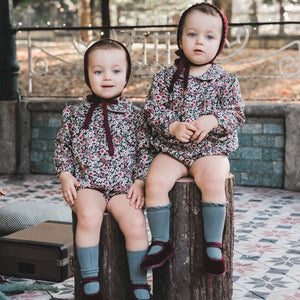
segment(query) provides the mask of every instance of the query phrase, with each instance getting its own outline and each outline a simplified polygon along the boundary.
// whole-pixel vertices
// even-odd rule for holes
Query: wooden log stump
[[[153,291],[155,300],[231,300],[233,291],[232,273],[234,236],[233,215],[234,210],[233,201],[233,193],[234,177],[231,173],[226,180],[226,190],[227,204],[225,225],[223,235],[223,243],[226,247],[224,255],[226,266],[226,274],[221,278],[209,276],[204,272],[203,259],[204,244],[202,215],[200,203],[201,199],[201,193],[195,184],[192,178],[183,178],[177,181],[170,193],[170,200],[172,204],[171,212],[170,236],[173,241],[175,249],[175,256],[163,266],[153,270]]]
[[[105,213],[103,219],[100,236],[99,255],[99,273],[101,286],[106,299],[125,300],[129,299],[129,289],[130,281],[127,258],[127,254],[125,246],[125,240],[123,235],[119,228],[119,226],[110,213]],[[77,221],[77,217],[74,213],[72,214],[73,220],[73,232],[74,254],[74,268],[75,290],[75,300],[82,300],[80,283],[81,279],[79,263],[78,261],[76,247],[75,238]]]

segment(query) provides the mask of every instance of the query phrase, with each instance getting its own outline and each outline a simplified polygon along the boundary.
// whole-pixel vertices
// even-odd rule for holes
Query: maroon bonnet
[[[188,13],[192,11],[197,11],[197,10],[201,11],[201,8],[210,7],[214,9],[220,16],[222,20],[222,35],[219,47],[217,52],[214,58],[210,61],[206,63],[201,65],[196,66],[201,66],[213,63],[218,55],[221,53],[225,45],[228,28],[228,21],[226,17],[222,11],[214,5],[206,2],[202,2],[192,6],[183,13],[179,22],[177,34],[177,44],[179,49],[175,53],[179,58],[175,60],[175,64],[177,68],[172,78],[168,91],[171,93],[173,89],[175,82],[179,79],[180,74],[184,72],[184,81],[183,83],[184,91],[187,87],[189,73],[189,69],[190,65],[195,65],[188,60],[184,54],[183,50],[180,47],[180,42],[182,34],[182,30],[183,24]]]

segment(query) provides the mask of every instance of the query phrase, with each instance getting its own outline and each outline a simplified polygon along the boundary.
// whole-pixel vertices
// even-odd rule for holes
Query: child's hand
[[[74,205],[74,201],[76,200],[77,196],[76,187],[79,187],[80,185],[79,183],[73,175],[69,172],[64,172],[60,174],[59,178],[61,182],[61,185],[63,196],[65,200],[70,206]]]
[[[185,122],[181,122],[177,121],[169,125],[169,133],[173,136],[174,136],[180,141],[185,143],[189,142],[194,133],[197,129],[193,123]]]
[[[198,138],[197,143],[200,143],[206,136],[211,130],[218,127],[218,121],[216,117],[212,115],[204,115],[193,121],[192,123],[196,128],[196,130],[193,135],[191,139],[192,141]]]
[[[128,199],[130,199],[130,206],[134,205],[135,209],[142,209],[144,205],[144,192],[145,184],[143,180],[139,180],[137,179],[132,185],[129,190],[127,196]]]

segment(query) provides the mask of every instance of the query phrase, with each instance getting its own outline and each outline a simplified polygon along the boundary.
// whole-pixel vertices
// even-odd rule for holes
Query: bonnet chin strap
[[[168,88],[169,93],[171,93],[173,89],[175,83],[178,79],[181,73],[184,71],[184,77],[183,86],[184,90],[186,90],[188,82],[189,73],[190,69],[190,66],[203,66],[212,63],[215,59],[215,57],[210,61],[206,63],[202,64],[195,64],[189,61],[184,54],[182,49],[180,49],[175,52],[175,54],[180,57],[174,61],[177,68],[173,76],[169,87]]]
[[[109,99],[105,99],[96,95],[96,94],[93,93],[87,96],[87,100],[91,103],[91,105],[86,115],[84,123],[82,127],[82,129],[88,129],[89,124],[90,124],[93,113],[97,106],[101,103],[103,111],[104,125],[109,152],[109,155],[112,156],[114,155],[114,149],[108,118],[108,112],[107,105],[110,104],[118,104],[118,98],[122,95],[120,94],[115,97]]]

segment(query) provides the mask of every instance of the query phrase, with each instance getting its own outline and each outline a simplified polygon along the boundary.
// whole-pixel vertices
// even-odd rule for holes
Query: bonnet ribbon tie
[[[108,145],[109,153],[110,157],[114,155],[114,150],[110,128],[108,118],[108,112],[107,105],[110,104],[118,104],[118,98],[120,95],[117,96],[109,99],[105,99],[94,94],[94,93],[87,96],[87,100],[91,103],[91,105],[86,115],[86,116],[82,129],[88,129],[88,127],[91,121],[92,115],[96,107],[101,103],[103,111],[104,125],[105,132]]]
[[[177,68],[173,76],[169,87],[168,88],[169,93],[170,93],[174,90],[173,89],[175,83],[178,79],[183,70],[184,70],[184,83],[183,81],[184,87],[184,91],[187,87],[189,74],[189,67],[190,63],[185,56],[182,50],[180,49],[175,52],[176,55],[180,57],[179,58],[175,60],[175,64],[177,67]]]

